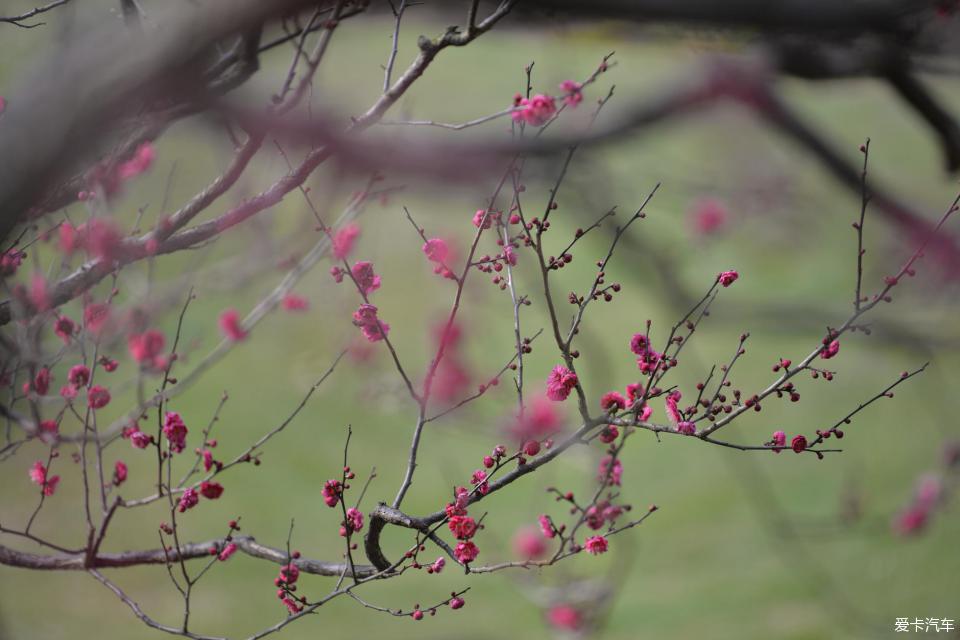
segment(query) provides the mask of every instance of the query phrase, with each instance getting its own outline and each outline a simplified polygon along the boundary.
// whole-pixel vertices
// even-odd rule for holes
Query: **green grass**
[[[917,475],[936,465],[942,440],[955,434],[957,353],[947,348],[931,354],[885,335],[882,326],[899,326],[954,339],[953,307],[937,294],[952,290],[927,263],[894,304],[877,309],[878,332],[845,339],[835,382],[802,380],[799,405],[769,403],[728,430],[730,439],[762,443],[777,426],[790,433],[823,427],[909,369],[932,357],[931,370],[870,410],[847,430],[843,453],[819,462],[812,456],[746,454],[684,439],[638,434],[625,452],[624,494],[639,510],[654,502],[662,508],[641,527],[614,539],[610,555],[577,559],[548,571],[465,577],[452,570],[369,585],[364,598],[392,609],[441,600],[450,590],[471,586],[466,608],[418,623],[374,613],[342,598],[283,632],[291,638],[356,634],[430,637],[552,636],[535,604],[548,587],[577,595],[582,578],[623,580],[605,628],[605,638],[874,638],[891,636],[895,617],[956,617],[959,517],[948,509],[923,538],[905,541],[891,536],[887,519],[908,498]],[[634,236],[672,259],[671,273],[691,292],[700,292],[721,269],[736,267],[743,277],[719,298],[711,317],[688,348],[676,381],[687,393],[711,364],[728,359],[742,330],[753,332],[735,382],[746,391],[764,386],[776,357],[800,358],[812,348],[826,324],[840,323],[852,297],[855,196],[841,190],[808,156],[731,107],[580,154],[561,195],[552,233],[554,244],[614,204],[625,216],[659,180],[664,184]],[[244,533],[282,547],[291,517],[297,518],[293,544],[307,556],[336,560],[342,552],[337,513],[320,502],[320,484],[338,473],[347,423],[352,425],[351,464],[363,479],[373,465],[378,471],[365,505],[392,498],[401,477],[415,413],[382,349],[370,366],[345,361],[289,429],[267,447],[260,467],[241,468],[224,476],[225,495],[180,517],[182,536],[197,540],[221,535],[227,520],[240,514]],[[453,122],[503,109],[523,81],[522,67],[534,59],[536,88],[549,92],[563,78],[585,76],[611,48],[618,63],[589,98],[616,82],[611,111],[625,108],[696,59],[692,49],[603,28],[541,33],[501,29],[463,50],[446,51],[395,112]],[[226,459],[284,418],[355,332],[348,318],[357,302],[350,290],[334,285],[322,264],[296,288],[313,302],[310,314],[272,316],[188,393],[172,402],[196,435],[226,389],[231,394],[215,432]],[[424,369],[430,327],[449,305],[453,287],[430,274],[399,205],[407,205],[430,234],[467,234],[470,216],[494,185],[490,176],[442,189],[405,176],[387,177],[407,190],[365,214],[357,257],[372,257],[385,282],[374,297],[406,364],[418,380]],[[853,159],[862,138],[873,138],[872,166],[931,218],[947,204],[953,190],[929,134],[875,82],[816,85],[784,81],[783,91]],[[276,269],[232,287],[229,278],[189,277],[219,257],[245,251],[245,262],[272,264],[311,243],[310,218],[298,194],[215,245],[198,267],[195,255],[159,263],[160,281],[186,272],[199,297],[187,314],[185,371],[217,342],[215,317],[226,305],[247,311],[283,273]],[[0,572],[0,634],[15,638],[156,638],[114,596],[83,574],[48,574],[3,568]],[[679,312],[666,303],[662,281],[641,246],[624,249],[607,272],[625,286],[616,302],[592,306],[581,340],[583,379],[592,398],[632,381],[636,374],[626,341],[650,317],[659,336]],[[452,418],[428,426],[421,452],[422,465],[404,508],[415,515],[436,510],[502,437],[500,430],[512,398],[506,383]],[[210,573],[197,591],[192,625],[199,633],[247,634],[283,617],[271,583],[277,567],[240,555]],[[483,503],[487,527],[478,539],[484,562],[508,558],[511,533],[539,513],[563,514],[543,490],[551,484],[583,494],[589,490],[600,450],[578,450]],[[389,42],[386,22],[365,19],[342,26],[317,83],[315,103],[358,114],[377,95]],[[183,122],[160,141],[158,166],[117,205],[120,212],[148,204],[147,221],[154,219],[172,163],[177,162],[169,208],[185,201],[222,166],[227,153],[220,134]],[[510,355],[509,299],[478,276],[465,297],[471,363],[479,372],[495,372]],[[174,624],[182,605],[163,568],[108,571],[154,618]],[[79,474],[66,453],[58,464],[65,480],[38,521],[37,532],[65,541],[82,540],[83,515],[60,505],[78,505]],[[33,444],[0,467],[3,524],[22,523],[36,502],[25,468],[44,451]],[[715,195],[730,203],[737,220],[730,233],[703,244],[690,240],[684,221],[685,209],[699,195]],[[157,546],[157,524],[168,516],[160,506],[118,515],[107,551]],[[904,255],[897,234],[874,216],[868,232],[868,278],[876,284]],[[589,237],[572,265],[557,275],[557,291],[583,290],[608,239]],[[211,216],[271,182],[283,168],[269,148],[235,192],[211,207]],[[109,451],[131,465],[125,497],[150,492],[149,455],[121,444]],[[529,255],[521,254],[521,289],[535,295],[523,321],[527,334],[546,324]],[[344,180],[328,166],[312,182],[315,196],[341,202],[363,177]],[[545,334],[528,360],[529,385],[535,388],[557,359]],[[864,522],[847,529],[836,526],[841,496],[853,490],[864,498]],[[412,57],[415,34],[437,32],[413,14],[404,29],[398,67]],[[12,32],[10,46],[23,60],[50,34]],[[128,302],[143,290],[144,266],[132,267],[122,288]],[[318,597],[332,586],[331,579],[304,576],[302,592]],[[532,179],[526,203],[534,209],[545,201],[544,180]],[[394,557],[408,540],[398,530],[387,530],[386,549]],[[5,94],[19,66],[0,63],[0,94]],[[129,389],[102,413],[110,420],[131,404]],[[287,63],[285,53],[268,59],[266,77],[275,79]],[[183,289],[149,301],[179,307]],[[936,88],[960,107],[956,86],[940,82]],[[121,343],[110,350],[128,371],[132,365]],[[549,180],[557,166],[542,162],[532,169]],[[795,536],[777,527],[781,513],[795,524]],[[492,123],[482,132],[498,136],[504,123]],[[806,313],[769,314],[788,305]],[[160,323],[172,333],[173,314]]]

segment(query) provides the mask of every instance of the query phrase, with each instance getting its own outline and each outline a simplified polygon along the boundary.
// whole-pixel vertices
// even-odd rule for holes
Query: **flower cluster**
[[[129,439],[132,446],[137,449],[144,449],[153,442],[153,436],[141,431],[137,423],[122,428],[121,435],[124,439]]]
[[[465,487],[458,487],[455,493],[455,499],[453,503],[447,503],[446,512],[448,519],[448,527],[458,541],[454,549],[454,555],[460,563],[467,564],[476,559],[479,554],[479,548],[472,540],[478,529],[478,525],[474,519],[467,514],[467,507],[469,501],[470,493]]]
[[[40,461],[36,461],[31,467],[29,471],[29,477],[33,482],[42,488],[42,492],[44,496],[52,496],[56,490],[60,479],[60,475],[50,475],[47,467]]]
[[[557,111],[554,97],[542,94],[538,94],[530,98],[523,97],[519,92],[514,96],[514,105],[515,109],[511,114],[513,121],[518,123],[523,122],[529,125],[538,127],[546,124]]]
[[[650,340],[646,334],[637,333],[632,336],[630,343],[630,349],[637,357],[637,364],[640,371],[645,374],[652,374],[659,366],[662,358],[662,354],[653,349],[650,345]]]
[[[296,589],[296,583],[300,575],[300,569],[295,563],[291,562],[280,568],[278,576],[274,581],[274,584],[277,588],[277,596],[286,607],[291,615],[298,613],[303,611],[303,603],[305,599],[298,600],[293,594]],[[295,551],[292,555],[296,558],[299,557],[299,553]]]
[[[326,505],[331,508],[336,506],[341,498],[344,488],[342,482],[331,478],[330,480],[326,481],[321,491],[321,494]]]

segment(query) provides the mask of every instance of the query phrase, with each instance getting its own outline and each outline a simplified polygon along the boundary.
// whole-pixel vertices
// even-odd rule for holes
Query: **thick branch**
[[[115,553],[98,553],[88,562],[85,553],[44,555],[20,551],[0,545],[0,563],[8,566],[38,570],[87,570],[93,568],[115,568],[169,563],[211,557],[211,549],[222,550],[227,541],[221,538],[202,542],[181,544],[179,548],[130,551]],[[231,538],[239,550],[252,557],[269,561],[278,564],[286,564],[288,560],[287,551],[260,544],[251,536],[239,536]],[[350,567],[342,563],[334,563],[306,558],[299,558],[291,561],[303,572],[318,575],[338,577],[350,572]],[[356,578],[369,577],[377,572],[373,567],[366,565],[356,565]]]

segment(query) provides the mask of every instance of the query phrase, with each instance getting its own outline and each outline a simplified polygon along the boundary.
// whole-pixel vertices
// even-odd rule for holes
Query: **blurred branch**
[[[42,64],[26,75],[12,93],[17,96],[4,114],[4,126],[0,128],[0,156],[19,158],[0,177],[0,238],[5,238],[16,224],[41,201],[49,186],[63,180],[99,142],[116,130],[116,122],[137,113],[143,103],[155,102],[175,105],[187,96],[203,101],[203,62],[214,43],[231,34],[241,33],[271,17],[298,9],[307,0],[277,0],[268,4],[251,0],[212,0],[202,4],[184,5],[157,11],[154,18],[161,27],[148,31],[130,29],[118,32],[104,28],[92,30],[66,48],[63,54]]]
[[[904,33],[910,25],[910,20],[925,12],[932,12],[936,4],[935,0],[873,0],[854,2],[835,2],[831,0],[728,0],[722,3],[711,0],[594,0],[588,3],[576,0],[528,0],[523,4],[525,9],[537,9],[554,14],[587,19],[613,19],[646,22],[658,21],[781,30],[790,32],[827,33],[870,31],[895,34]]]
[[[8,23],[22,28],[29,29],[45,25],[47,23],[41,22],[30,24],[23,24],[23,22],[39,15],[66,4],[71,0],[54,0],[48,4],[35,8],[15,16],[0,16],[0,23]]]

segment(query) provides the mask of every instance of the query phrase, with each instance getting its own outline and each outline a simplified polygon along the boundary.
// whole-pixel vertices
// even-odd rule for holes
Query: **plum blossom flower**
[[[76,325],[72,319],[64,315],[59,316],[54,324],[54,332],[65,344],[69,344],[70,341],[76,330]]]
[[[639,383],[631,383],[627,385],[626,389],[628,404],[631,408],[633,404],[644,396],[645,391],[644,384],[637,382]]]
[[[423,252],[429,261],[438,263],[442,263],[446,261],[449,255],[449,247],[445,240],[438,238],[431,238],[426,241],[422,247]]]
[[[332,253],[335,258],[339,260],[345,259],[351,252],[354,246],[356,240],[360,233],[360,227],[352,223],[344,226],[335,233],[332,240]]]
[[[526,560],[533,560],[541,558],[547,553],[548,549],[547,545],[543,537],[537,531],[535,527],[523,527],[517,531],[513,538],[513,548],[516,555]]]
[[[446,241],[440,238],[431,238],[426,241],[422,247],[423,252],[429,261],[434,263],[433,272],[448,279],[457,280],[456,275],[447,265],[455,259],[452,250]]]
[[[51,306],[50,294],[47,281],[41,274],[37,273],[31,277],[30,288],[26,295],[27,300],[39,313],[48,310]]]
[[[784,447],[786,442],[786,437],[785,432],[781,431],[777,431],[773,433],[771,443],[773,447],[779,447],[773,450],[774,452],[779,454],[781,450],[780,447]]]
[[[443,557],[438,557],[428,568],[428,573],[440,573],[445,566],[446,562]]]
[[[605,518],[603,508],[598,505],[594,505],[587,509],[585,516],[585,522],[590,529],[597,530],[604,526]]]
[[[461,597],[457,596],[453,596],[449,601],[449,605],[451,609],[456,610],[462,608],[465,604],[465,600]]]
[[[834,339],[822,349],[821,354],[821,358],[826,359],[830,359],[837,355],[840,349],[840,344],[838,339]]]
[[[218,555],[218,561],[225,561],[229,559],[236,551],[238,547],[236,543],[230,542],[222,549]]]
[[[732,284],[738,279],[739,275],[737,271],[733,270],[730,270],[719,273],[717,277],[717,281],[724,287],[728,287]]]
[[[200,492],[206,499],[218,499],[222,494],[224,490],[223,486],[219,482],[203,481],[200,486]]]
[[[143,449],[150,445],[152,441],[152,437],[144,432],[140,430],[139,426],[136,422],[131,425],[123,428],[121,434],[124,439],[129,439],[133,447],[139,449]]]
[[[577,375],[562,365],[557,365],[550,373],[547,380],[547,396],[550,400],[557,401],[561,401],[565,400],[576,386],[578,382]]]
[[[543,535],[547,538],[555,538],[556,533],[551,520],[548,515],[542,514],[538,517],[538,524]]]
[[[25,253],[15,249],[11,249],[4,252],[0,257],[0,276],[7,277],[14,275],[22,263]]]
[[[163,433],[168,440],[171,452],[176,453],[182,452],[186,446],[186,437],[189,430],[178,412],[166,412],[163,428]]]
[[[915,499],[918,504],[930,507],[935,506],[940,500],[944,491],[943,481],[936,475],[932,474],[928,474],[921,477],[915,491]]]
[[[454,549],[454,555],[458,561],[464,564],[471,562],[477,558],[479,554],[479,549],[472,541],[468,540],[459,542]]]
[[[555,433],[561,428],[561,417],[552,402],[542,397],[535,396],[522,415],[515,418],[510,428],[511,434],[521,440],[537,440]]]
[[[558,85],[560,89],[564,94],[563,100],[565,104],[573,109],[583,101],[582,84],[572,80],[565,80]]]
[[[380,288],[381,282],[381,277],[375,274],[372,263],[368,261],[360,261],[353,265],[351,272],[361,292],[366,295]]]
[[[40,461],[36,461],[31,467],[29,471],[29,477],[34,483],[41,487],[44,495],[48,497],[54,495],[60,479],[59,475],[50,476],[47,467]]]
[[[478,228],[489,229],[493,222],[494,216],[494,212],[483,209],[478,209],[475,213],[472,219],[473,225]]]
[[[689,225],[694,233],[701,236],[705,236],[717,233],[726,224],[728,217],[727,208],[718,200],[711,198],[705,198],[695,201],[687,216]]]
[[[342,482],[332,479],[325,482],[324,486],[321,491],[321,494],[326,505],[331,508],[336,506],[340,499],[343,489]]]
[[[609,444],[615,441],[619,435],[619,428],[615,425],[606,425],[603,430],[600,431],[598,438],[603,444]]]
[[[687,435],[695,435],[696,431],[696,427],[694,422],[690,421],[680,421],[677,425],[677,431],[682,434]]]
[[[284,310],[293,312],[300,311],[305,311],[309,309],[309,302],[304,298],[295,294],[287,293],[282,300],[282,305]]]
[[[470,501],[471,493],[466,487],[457,487],[455,491],[455,503],[458,508],[465,509],[468,505]]]
[[[547,619],[550,625],[556,628],[571,631],[576,631],[580,629],[583,623],[582,616],[578,610],[568,605],[558,605],[551,607],[547,615]]]
[[[385,323],[378,319],[377,314],[378,310],[376,306],[368,304],[362,304],[353,315],[353,321],[354,325],[360,328],[363,335],[369,342],[376,342],[384,339],[388,333],[390,328],[389,324]]]
[[[791,447],[795,453],[801,453],[808,447],[808,443],[804,435],[797,435],[792,439],[791,443]]]
[[[633,353],[637,355],[642,355],[649,347],[650,342],[648,336],[642,333],[638,333],[631,336],[630,348]]]
[[[626,409],[626,400],[623,395],[616,391],[611,391],[604,394],[601,398],[600,404],[602,409],[608,413]]]
[[[59,436],[59,426],[56,420],[43,420],[38,424],[41,439],[45,442],[55,442]]]
[[[129,335],[128,340],[128,349],[131,357],[143,367],[156,370],[161,369],[167,364],[162,354],[165,347],[165,335],[157,329],[151,329],[142,333]]]
[[[98,334],[103,330],[110,319],[111,309],[109,305],[102,303],[90,303],[85,306],[84,311],[84,323],[86,330],[94,334]]]
[[[922,531],[928,523],[930,513],[929,509],[919,506],[914,505],[906,509],[896,516],[893,525],[895,532],[904,536],[916,534]]]
[[[605,456],[600,462],[598,470],[598,481],[605,482],[610,485],[620,486],[622,477],[622,464],[619,459],[615,459],[610,456]]]
[[[118,460],[115,464],[113,476],[113,483],[115,486],[119,486],[128,478],[128,466],[123,462]]]
[[[289,585],[294,585],[298,580],[300,573],[299,567],[296,564],[290,563],[280,568],[278,578],[280,582]]]
[[[108,389],[100,385],[93,385],[87,392],[87,402],[89,407],[95,410],[105,407],[111,401],[111,395]]]
[[[222,312],[219,319],[220,329],[229,340],[236,342],[240,341],[246,338],[248,333],[241,325],[238,310],[231,308]]]
[[[605,553],[608,549],[608,543],[607,538],[601,535],[587,537],[585,541],[584,546],[587,552],[593,555],[599,555]]]
[[[448,520],[448,527],[458,540],[467,540],[473,537],[477,530],[477,525],[475,521],[472,517],[464,515],[455,515]]]
[[[65,221],[60,224],[58,233],[59,247],[60,251],[66,255],[69,256],[78,250],[80,245],[80,239],[78,229],[69,222]]]
[[[149,142],[143,142],[135,151],[133,157],[119,165],[117,172],[120,179],[127,180],[142,174],[149,170],[153,163],[156,155],[153,145]]]
[[[659,365],[662,355],[650,347],[650,341],[646,334],[638,333],[632,336],[630,343],[630,348],[632,352],[638,356],[637,361],[638,367],[642,373],[649,373],[655,370]]]
[[[204,449],[201,451],[201,455],[203,462],[203,466],[205,471],[210,471],[215,464],[212,452],[208,449]]]
[[[89,255],[105,262],[113,262],[122,258],[124,253],[123,240],[123,234],[116,224],[107,219],[96,217],[77,229],[78,235],[78,240]]]
[[[676,425],[683,419],[678,409],[678,403],[682,396],[678,390],[674,390],[666,396],[665,401],[666,412],[671,422]]]
[[[33,380],[23,384],[24,393],[29,393],[32,391],[41,396],[45,395],[48,393],[52,378],[50,371],[47,367],[42,367],[35,375]]]
[[[433,334],[437,352],[443,349],[444,355],[430,380],[429,392],[443,402],[455,400],[465,395],[471,383],[471,374],[465,363],[462,348],[463,328],[457,323],[449,323],[445,321],[435,326]]]
[[[556,112],[555,99],[551,96],[542,94],[538,94],[531,98],[525,98],[518,93],[514,97],[514,106],[519,108],[511,113],[512,119],[516,122],[522,121],[532,126],[543,126]]]
[[[346,522],[352,532],[357,532],[363,529],[364,517],[362,511],[352,507],[347,509],[346,514]]]
[[[192,508],[198,504],[199,500],[199,496],[196,490],[192,487],[185,490],[180,499],[177,508],[180,513]]]
[[[72,366],[68,373],[68,382],[75,388],[79,388],[84,386],[90,381],[90,371],[88,367],[82,364]]]
[[[122,437],[130,440],[132,447],[139,449],[144,449],[152,443],[152,436],[140,430],[138,424],[134,423],[133,425],[123,428],[122,433]]]
[[[487,481],[487,472],[481,469],[474,472],[471,478],[471,483],[476,487],[479,494],[486,495],[489,491],[489,485]]]
[[[926,474],[920,478],[910,504],[895,517],[892,525],[895,533],[904,536],[921,534],[928,525],[934,512],[941,500],[944,488],[942,479],[936,475]]]

